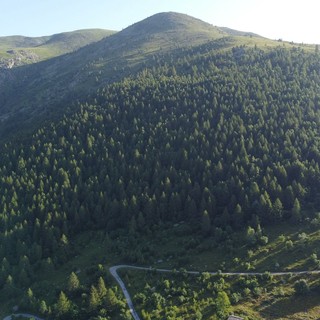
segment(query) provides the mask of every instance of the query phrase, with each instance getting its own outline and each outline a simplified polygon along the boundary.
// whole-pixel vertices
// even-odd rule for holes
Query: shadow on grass
[[[280,319],[278,318],[290,319],[292,315],[301,313],[305,315],[303,316],[308,316],[312,309],[318,306],[320,310],[319,292],[313,292],[303,296],[294,296],[282,298],[281,300],[277,300],[273,302],[267,306],[261,308],[260,313],[267,319]]]

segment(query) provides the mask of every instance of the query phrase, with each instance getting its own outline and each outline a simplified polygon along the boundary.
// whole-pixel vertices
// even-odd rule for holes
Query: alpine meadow
[[[271,40],[253,33],[217,27],[184,14],[169,12],[154,15],[118,32],[98,29],[76,31],[38,38],[0,36],[0,319],[34,318],[38,319],[121,320],[137,319],[146,320],[257,319],[320,319],[320,54],[318,46]]]

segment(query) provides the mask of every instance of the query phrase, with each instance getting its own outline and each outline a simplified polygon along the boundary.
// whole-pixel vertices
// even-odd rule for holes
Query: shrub
[[[298,295],[303,295],[307,294],[310,290],[310,289],[309,285],[305,279],[299,279],[301,280],[297,280],[294,284],[295,293]]]

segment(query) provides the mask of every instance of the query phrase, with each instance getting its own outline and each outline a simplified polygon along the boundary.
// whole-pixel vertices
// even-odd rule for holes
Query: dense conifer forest
[[[230,233],[251,228],[270,226],[283,222],[290,224],[318,218],[320,179],[320,58],[318,52],[308,53],[297,47],[269,49],[239,46],[229,50],[214,50],[213,45],[209,43],[196,48],[176,50],[173,54],[155,55],[153,66],[146,68],[137,75],[106,86],[83,102],[72,105],[58,122],[46,123],[31,136],[7,142],[1,146],[0,165],[0,288],[4,292],[26,291],[32,284],[38,272],[63,265],[74,254],[71,243],[75,236],[87,230],[111,232],[122,229],[132,234],[144,234],[158,226],[165,226],[183,221],[192,226],[191,231],[204,237],[223,231]],[[104,316],[112,316],[113,306],[125,309],[125,303],[111,290],[104,287],[103,273],[97,272],[87,298],[82,296],[83,304],[91,306],[83,317],[93,316],[105,300],[107,307]],[[63,291],[56,302],[41,300],[44,315],[49,313],[47,305],[52,304],[51,315],[58,320],[68,316],[80,317],[76,307],[71,308]],[[74,274],[70,280],[69,297],[73,295],[80,305],[81,298],[72,292],[79,289]]]

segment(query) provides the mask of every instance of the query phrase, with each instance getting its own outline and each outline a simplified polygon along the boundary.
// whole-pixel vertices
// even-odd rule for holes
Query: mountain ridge
[[[115,31],[100,29],[84,29],[66,32],[40,37],[12,36],[0,37],[0,68],[10,68],[26,64],[33,63],[52,58],[74,51],[82,47],[98,41],[116,32]],[[30,61],[24,58],[25,55],[28,59],[28,54],[35,58]]]
[[[192,33],[196,33],[201,40],[202,33],[215,38],[220,37],[227,34],[223,32],[218,28],[212,25],[199,19],[185,14],[174,12],[162,12],[151,16],[144,19],[128,27],[121,31],[122,34],[130,34],[128,35],[136,34],[168,32],[180,32],[187,31]]]

